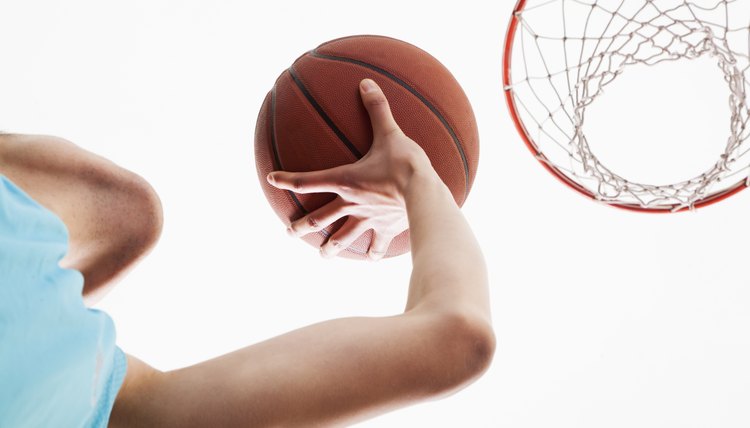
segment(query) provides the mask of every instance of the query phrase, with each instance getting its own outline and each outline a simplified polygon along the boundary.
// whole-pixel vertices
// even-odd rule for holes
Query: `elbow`
[[[452,351],[446,355],[449,361],[454,366],[457,373],[458,386],[464,386],[474,381],[487,371],[493,359],[496,347],[496,340],[492,326],[488,321],[475,317],[463,314],[449,315],[445,321],[448,339],[452,344]]]
[[[132,244],[136,248],[139,255],[143,255],[151,250],[157,243],[162,233],[163,227],[163,208],[159,197],[151,185],[144,178],[132,173],[122,190],[126,193],[125,201],[127,200],[131,206],[131,218],[129,230],[127,231]]]
[[[491,323],[487,320],[469,313],[458,312],[438,315],[435,327],[435,336],[438,341],[436,345],[438,350],[433,356],[434,360],[432,366],[430,395],[436,398],[450,395],[464,388],[478,379],[487,371],[492,362],[496,347],[496,338]]]
[[[119,167],[113,170],[101,172],[93,185],[95,198],[99,206],[101,231],[111,237],[110,248],[106,251],[115,265],[112,271],[114,275],[119,275],[145,256],[156,246],[162,233],[163,225],[163,213],[161,201],[153,187],[143,178],[137,174]]]

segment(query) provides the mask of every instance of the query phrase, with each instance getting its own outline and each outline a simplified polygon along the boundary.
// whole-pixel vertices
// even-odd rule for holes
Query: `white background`
[[[410,270],[409,257],[374,263],[322,259],[304,242],[288,238],[257,184],[252,148],[255,120],[260,104],[276,78],[298,55],[329,39],[352,34],[383,34],[409,41],[433,54],[452,70],[474,105],[481,136],[481,160],[475,187],[464,209],[481,243],[490,267],[493,316],[499,345],[492,367],[482,379],[450,398],[409,408],[363,423],[361,427],[745,427],[750,425],[750,358],[747,229],[750,192],[694,213],[644,216],[592,203],[557,182],[539,166],[520,141],[507,114],[501,87],[501,45],[513,2],[303,1],[270,2],[149,0],[121,2],[89,1],[0,3],[0,128],[7,131],[61,135],[146,177],[161,195],[167,222],[158,248],[98,306],[112,315],[118,328],[118,345],[162,370],[185,366],[317,321],[346,316],[395,314],[403,309]],[[622,116],[638,111],[646,103],[663,103],[647,90],[637,93],[612,90],[610,123],[616,128]],[[681,84],[691,109],[726,109],[725,96],[703,99],[692,78],[675,79],[662,74],[656,87]],[[697,120],[679,121],[664,107],[662,125],[680,128],[710,126]],[[655,129],[628,126],[643,151],[660,140],[647,140]],[[721,122],[716,141],[667,141],[676,149],[725,141]],[[674,152],[665,162],[681,160]]]

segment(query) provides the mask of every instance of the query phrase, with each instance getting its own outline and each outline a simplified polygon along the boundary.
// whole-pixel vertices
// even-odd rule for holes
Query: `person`
[[[116,348],[112,321],[105,313],[85,307],[92,304],[156,245],[163,224],[159,197],[143,179],[62,139],[40,136],[4,135],[0,137],[0,377],[0,427],[53,426],[170,427],[267,426],[302,427],[348,425],[423,400],[445,397],[463,388],[488,370],[496,346],[490,315],[488,280],[481,250],[465,218],[419,146],[402,132],[392,116],[386,97],[375,82],[367,78],[360,83],[361,97],[371,119],[374,138],[371,150],[358,162],[328,170],[303,173],[276,171],[267,176],[271,185],[299,193],[334,192],[340,200],[290,224],[290,233],[301,236],[326,226],[345,215],[353,216],[380,235],[389,237],[410,228],[413,267],[405,310],[396,316],[335,319],[311,325],[192,366],[163,373]],[[322,255],[333,256],[355,237],[345,230],[321,246]],[[371,249],[372,259],[383,257],[383,247]]]

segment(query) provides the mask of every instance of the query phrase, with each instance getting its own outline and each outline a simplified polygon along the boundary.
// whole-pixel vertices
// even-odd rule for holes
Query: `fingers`
[[[280,189],[287,190],[302,194],[311,193],[336,193],[341,194],[343,177],[342,169],[346,166],[341,166],[325,170],[306,172],[296,172],[278,171],[272,172],[267,175],[267,181],[273,186]]]
[[[400,132],[400,128],[393,117],[387,99],[378,85],[372,79],[365,79],[360,82],[360,90],[363,103],[369,114],[372,125],[374,136],[382,136],[390,134],[397,131]]]
[[[374,232],[373,236],[368,253],[368,259],[375,261],[379,260],[383,258],[387,252],[391,242],[394,238],[394,236],[389,235],[382,233]]]
[[[322,256],[327,258],[334,257],[347,248],[358,238],[370,228],[362,221],[353,217],[349,217],[339,230],[332,234],[326,242],[321,247],[320,251]]]
[[[338,196],[336,199],[303,217],[291,223],[287,230],[290,235],[297,237],[322,230],[341,218],[349,214],[349,204]]]

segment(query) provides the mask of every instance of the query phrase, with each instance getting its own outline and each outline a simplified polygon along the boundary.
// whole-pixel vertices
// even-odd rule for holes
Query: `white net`
[[[750,167],[747,90],[750,61],[750,0],[530,0],[521,4],[514,17],[518,24],[513,35],[508,84],[505,89],[511,93],[514,109],[538,158],[567,180],[576,183],[581,190],[604,202],[653,210],[678,210],[695,206],[747,184]],[[691,60],[701,57],[711,57],[729,89],[729,119],[726,133],[715,137],[727,141],[724,151],[710,169],[678,183],[653,185],[631,181],[604,166],[591,150],[584,131],[586,109],[603,93],[605,88],[632,66],[653,66],[666,61]]]

